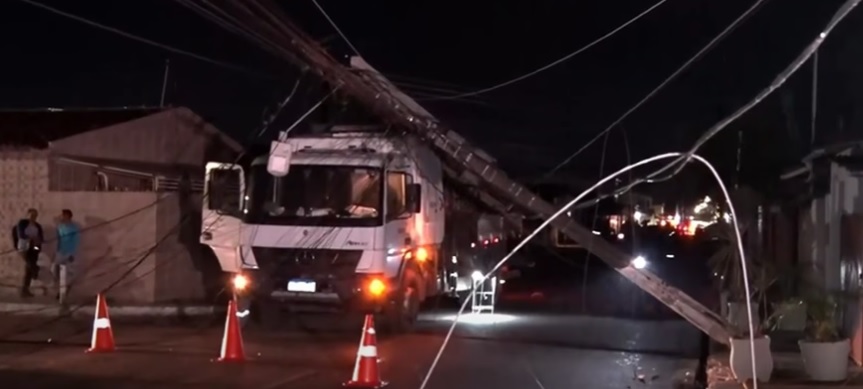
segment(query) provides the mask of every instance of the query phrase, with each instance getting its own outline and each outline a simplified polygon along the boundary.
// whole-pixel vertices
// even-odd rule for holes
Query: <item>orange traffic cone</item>
[[[365,320],[359,348],[355,365],[351,381],[343,383],[343,386],[354,388],[381,388],[387,385],[387,382],[381,381],[378,366],[378,358],[376,344],[376,333],[374,327],[374,322],[372,314],[366,314]]]
[[[229,303],[226,321],[219,359],[218,362],[243,362],[245,359],[244,349],[241,331],[237,315],[237,310],[236,301],[232,299]]]
[[[109,316],[108,309],[104,294],[101,293],[97,295],[97,304],[95,313],[91,343],[91,347],[86,352],[111,352],[115,350],[115,344]]]

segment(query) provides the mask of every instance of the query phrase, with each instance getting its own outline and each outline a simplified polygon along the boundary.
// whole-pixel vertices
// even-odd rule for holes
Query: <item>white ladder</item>
[[[494,312],[495,300],[497,284],[497,277],[489,277],[485,280],[473,280],[471,294],[471,309],[473,314],[478,314],[486,312],[493,314]]]

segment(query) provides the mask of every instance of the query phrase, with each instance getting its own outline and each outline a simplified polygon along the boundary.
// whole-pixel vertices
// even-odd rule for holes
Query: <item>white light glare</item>
[[[618,233],[617,235],[617,239],[619,240],[623,240],[625,238],[625,234],[621,233]]]
[[[637,269],[644,269],[647,265],[647,260],[642,256],[636,256],[632,261],[632,266],[636,268]]]
[[[471,278],[476,282],[480,281],[483,279],[483,275],[480,271],[476,270],[471,274]]]

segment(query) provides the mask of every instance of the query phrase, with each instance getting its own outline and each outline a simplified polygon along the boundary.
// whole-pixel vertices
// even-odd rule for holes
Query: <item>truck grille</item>
[[[319,290],[326,290],[336,282],[342,280],[350,279],[354,276],[357,265],[362,255],[362,250],[297,249],[253,247],[253,252],[263,277],[268,278],[264,282],[270,284],[277,289],[284,288],[290,280],[299,278],[317,281]]]

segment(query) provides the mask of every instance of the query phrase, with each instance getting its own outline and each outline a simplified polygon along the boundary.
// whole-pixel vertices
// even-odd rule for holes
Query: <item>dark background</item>
[[[243,142],[260,125],[263,111],[288,94],[298,74],[294,66],[270,55],[169,0],[109,1],[105,0],[43,1],[46,5],[162,43],[249,69],[243,73],[142,44],[14,0],[1,0],[0,5],[0,108],[158,106],[166,59],[171,59],[166,104],[189,107]],[[429,109],[503,162],[506,169],[522,178],[532,178],[550,169],[621,115],[742,13],[754,0],[669,0],[649,15],[596,46],[557,67],[506,88],[464,99],[424,102]],[[472,1],[319,1],[368,62],[420,99],[488,87],[536,69],[579,48],[616,27],[654,4],[654,0],[502,2]],[[605,172],[656,153],[688,147],[704,130],[752,98],[817,35],[843,0],[769,0],[750,19],[611,133],[605,156]],[[708,144],[703,153],[718,165],[724,177],[770,191],[779,172],[813,149],[810,140],[812,64],[805,65],[788,84]],[[831,34],[820,53],[817,145],[859,137],[863,102],[863,11],[857,10]],[[293,20],[340,57],[351,52],[310,0],[279,1]],[[700,168],[691,167],[673,183],[648,189],[670,200],[692,199],[716,187]],[[319,99],[321,83],[308,78],[301,85],[295,101],[286,109],[268,135],[289,124]],[[564,169],[586,179],[596,178],[603,152],[601,139]],[[738,131],[743,131],[742,176],[734,175]]]

